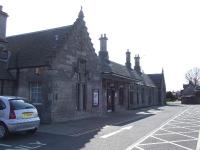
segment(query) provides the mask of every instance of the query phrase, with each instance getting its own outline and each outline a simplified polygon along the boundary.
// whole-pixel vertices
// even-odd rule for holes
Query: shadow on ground
[[[38,132],[34,135],[28,135],[24,133],[18,134],[14,134],[5,140],[2,140],[0,143],[7,144],[11,144],[15,146],[18,145],[23,145],[29,143],[38,141],[42,143],[48,144],[44,146],[37,149],[52,150],[50,149],[55,150],[57,149],[62,150],[78,150],[84,148],[97,134],[103,130],[105,126],[120,126],[118,127],[124,126],[151,116],[156,115],[151,111],[163,111],[163,106],[153,106],[155,107],[144,108],[133,110],[127,111],[122,113],[118,112],[112,113],[108,113],[100,117],[96,117],[85,119],[56,124],[57,125],[42,125],[45,129],[45,127],[50,131],[48,132]],[[182,107],[182,106],[174,104],[169,104],[165,106],[173,106]],[[140,112],[145,112],[142,114],[138,112]],[[87,133],[85,134],[80,134],[82,133]],[[96,149],[100,149],[102,148],[98,148]],[[29,150],[28,147],[27,150]]]

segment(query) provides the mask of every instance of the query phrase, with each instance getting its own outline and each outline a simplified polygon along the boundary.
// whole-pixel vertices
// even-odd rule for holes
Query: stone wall
[[[14,82],[13,81],[7,80],[0,80],[0,95],[13,95],[13,94],[14,90],[13,92]]]
[[[53,104],[52,111],[51,109],[52,115],[52,121],[58,122],[76,119],[87,117],[95,115],[98,115],[102,113],[102,94],[101,83],[100,68],[98,61],[98,58],[93,47],[86,28],[84,24],[83,20],[78,20],[80,21],[77,25],[75,21],[75,23],[69,35],[70,35],[66,40],[66,44],[58,50],[56,52],[53,57],[54,57],[52,64],[52,70],[51,74],[52,78],[52,82]],[[83,89],[81,88],[80,95],[79,106],[77,106],[77,83],[81,87],[85,84],[86,90],[85,98],[86,97],[85,103],[86,109],[83,108]],[[99,103],[98,107],[93,107],[92,102],[93,97],[92,96],[92,92],[94,89],[99,90]],[[79,107],[81,108],[78,111],[77,108]]]
[[[50,82],[48,81],[51,81],[50,77],[48,73],[49,71],[47,67],[42,67],[42,70],[40,74],[36,74],[35,71],[36,68],[39,68],[37,67],[33,68],[27,68],[21,69],[19,70],[18,83],[18,87],[15,95],[26,98],[29,102],[33,104],[38,110],[40,118],[42,123],[47,123],[51,122],[51,101],[50,97],[51,93],[49,86],[50,88]],[[30,83],[33,82],[40,82],[42,87],[42,101],[36,103],[30,100]],[[14,71],[13,72],[14,74]]]

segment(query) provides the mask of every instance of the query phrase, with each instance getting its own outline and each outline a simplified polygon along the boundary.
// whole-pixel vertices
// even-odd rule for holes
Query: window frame
[[[31,102],[34,103],[42,103],[42,98],[43,100],[42,96],[43,98],[42,93],[42,83],[38,81],[32,81],[30,82],[29,83],[29,97]],[[36,96],[36,100],[35,97],[33,100],[33,94],[37,95]],[[36,86],[33,86],[31,85],[36,84]],[[34,91],[35,92],[31,91],[34,89],[33,88],[35,88]]]

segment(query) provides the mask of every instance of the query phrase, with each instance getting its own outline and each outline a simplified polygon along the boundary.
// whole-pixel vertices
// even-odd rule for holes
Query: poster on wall
[[[93,106],[98,106],[99,104],[99,90],[95,89],[94,91],[93,89]]]

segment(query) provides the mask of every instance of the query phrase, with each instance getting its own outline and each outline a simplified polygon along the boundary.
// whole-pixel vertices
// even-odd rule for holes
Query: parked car
[[[32,134],[36,132],[39,126],[40,122],[40,118],[38,117],[38,113],[36,108],[33,105],[26,102],[26,99],[20,97],[8,96],[0,96],[0,138],[4,138],[9,135],[9,133],[25,131],[28,133]]]

